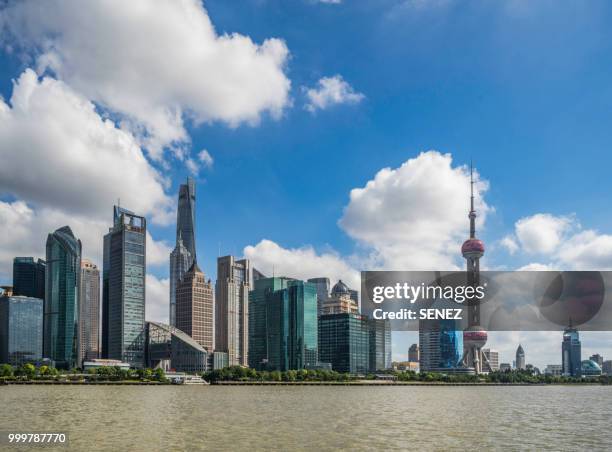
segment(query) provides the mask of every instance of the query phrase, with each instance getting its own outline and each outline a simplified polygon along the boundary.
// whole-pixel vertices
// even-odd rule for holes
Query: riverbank
[[[121,385],[134,386],[138,385],[159,386],[165,386],[171,383],[158,382],[156,381],[73,381],[65,380],[67,381],[57,380],[0,380],[0,386],[5,385],[107,385],[105,386],[114,385]]]

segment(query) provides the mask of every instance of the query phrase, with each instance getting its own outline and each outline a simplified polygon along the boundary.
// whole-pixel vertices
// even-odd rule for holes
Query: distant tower
[[[176,291],[177,285],[196,260],[195,241],[195,185],[193,179],[189,177],[185,184],[181,184],[179,190],[176,230],[176,245],[170,256],[170,289],[169,298],[170,302],[169,311],[169,324],[176,327]]]
[[[516,369],[521,370],[527,369],[526,368],[525,354],[524,350],[520,344],[519,345],[516,351],[516,359],[515,361]]]
[[[483,359],[482,347],[487,343],[487,333],[480,325],[480,307],[477,303],[468,305],[468,327],[464,330],[463,339],[464,351],[462,361],[463,366],[472,369],[477,375],[483,371]],[[461,249],[463,257],[467,260],[467,282],[468,286],[476,287],[480,285],[479,264],[479,260],[484,254],[485,248],[483,242],[476,238],[476,229],[475,224],[476,214],[474,206],[474,189],[473,168],[471,165],[470,170],[470,186],[471,190],[469,219],[470,219],[470,238],[464,242]]]
[[[570,324],[564,331],[563,335],[562,350],[562,371],[563,375],[576,377],[581,375],[581,344],[578,331],[572,327],[571,320],[570,318]]]
[[[81,366],[84,360],[89,360],[99,358],[100,307],[100,273],[98,267],[89,260],[81,259],[81,269],[79,293],[79,348],[78,365]]]
[[[205,275],[198,266],[197,262],[194,262],[189,270],[184,274],[182,279],[177,283],[176,294],[176,328],[189,335],[210,353],[212,353],[214,340],[213,333],[213,287],[211,281],[206,279]]]

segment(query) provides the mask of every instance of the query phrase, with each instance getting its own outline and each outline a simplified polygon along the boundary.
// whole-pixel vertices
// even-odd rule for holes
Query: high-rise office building
[[[456,322],[453,320],[439,320],[437,321],[420,321],[419,330],[419,343],[420,357],[419,366],[421,372],[431,371],[438,372],[453,372],[458,371],[459,365],[463,352],[463,332],[457,330]]]
[[[495,350],[489,349],[483,349],[482,352],[486,359],[483,368],[484,371],[489,372],[500,371],[499,362],[499,352]]]
[[[520,343],[516,351],[515,361],[515,365],[516,369],[521,370],[525,370],[526,368],[525,352]]]
[[[351,298],[350,289],[340,280],[333,287],[330,295],[323,303],[320,311],[320,315],[325,315],[345,313],[351,313],[358,314],[359,312],[358,303]]]
[[[178,283],[176,290],[176,327],[191,337],[210,353],[213,352],[214,339],[213,332],[213,289],[211,281],[206,279],[204,274],[195,261],[191,267]]]
[[[176,289],[178,282],[182,279],[184,274],[188,271],[196,260],[195,223],[195,207],[196,197],[194,180],[189,176],[185,184],[181,184],[179,188],[176,231],[176,244],[174,249],[170,255],[170,289],[169,321],[171,326],[175,326],[176,318]]]
[[[247,259],[237,260],[232,255],[217,258],[217,279],[215,289],[215,351],[227,353],[229,366],[237,365],[248,366],[248,300],[251,283],[251,273],[250,264]]]
[[[413,344],[409,347],[408,356],[408,361],[411,362],[419,362],[419,348],[418,344]]]
[[[0,296],[0,363],[6,363],[16,366],[26,363],[39,361],[42,357],[43,345],[43,299],[21,296]]]
[[[318,364],[318,351],[317,296],[315,284],[283,277],[255,279],[253,289],[249,295],[249,366],[258,370],[295,370],[313,367]]]
[[[116,205],[113,211],[113,225],[104,237],[102,318],[102,354],[104,358],[115,359],[129,363],[133,367],[139,368],[144,366],[145,324],[146,233],[146,219]]]
[[[604,361],[601,367],[602,367],[602,373],[606,375],[612,375],[612,360],[608,360]]]
[[[578,331],[572,327],[571,324],[564,330],[562,345],[562,359],[563,375],[576,377],[581,375],[581,344]]]
[[[331,363],[332,370],[343,373],[366,374],[370,369],[370,324],[368,318],[359,314],[346,312],[347,313],[323,314],[319,319],[319,360],[324,363]]]
[[[179,236],[177,240],[177,243],[170,255],[170,299],[170,305],[169,320],[171,326],[176,324],[176,288],[178,283],[183,277],[193,263],[193,258],[191,254],[184,245],[181,237]]]
[[[44,260],[38,259],[36,262],[33,257],[15,257],[13,263],[13,294],[43,299],[45,295],[45,272],[46,264]]]
[[[318,316],[322,315],[322,308],[323,304],[328,298],[330,294],[330,279],[326,277],[308,278],[307,282],[315,284],[317,293],[317,314]]]
[[[90,361],[90,360],[99,358],[100,312],[100,273],[97,266],[87,259],[82,259],[81,264],[80,289],[79,296],[80,305],[79,314],[79,366],[85,360]]]
[[[369,366],[371,372],[382,371],[392,368],[391,335],[391,326],[389,320],[377,319],[369,319],[369,333],[370,361]]]
[[[46,280],[44,304],[43,341],[43,357],[53,360],[57,367],[69,369],[78,366],[78,326],[81,253],[81,241],[75,237],[70,227],[64,226],[49,234],[46,243]]]

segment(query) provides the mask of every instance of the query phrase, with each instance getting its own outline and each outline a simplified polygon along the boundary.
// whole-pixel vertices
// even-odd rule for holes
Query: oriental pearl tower
[[[463,339],[464,351],[460,366],[478,374],[483,372],[483,360],[487,360],[482,351],[482,347],[486,344],[488,336],[486,330],[480,326],[480,309],[478,301],[474,301],[468,305],[468,326],[463,333]],[[471,164],[470,169],[470,176],[471,192],[469,217],[470,223],[470,237],[462,244],[461,251],[463,256],[467,262],[467,286],[476,287],[480,285],[479,260],[484,254],[485,248],[483,242],[476,238],[475,222],[476,216],[474,205],[474,189],[473,168]]]

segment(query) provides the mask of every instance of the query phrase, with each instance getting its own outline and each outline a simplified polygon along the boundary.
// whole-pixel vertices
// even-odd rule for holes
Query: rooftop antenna
[[[474,188],[473,167],[473,163],[470,159],[470,210],[469,214],[470,222],[470,238],[475,238],[475,224],[476,214],[474,206]]]

